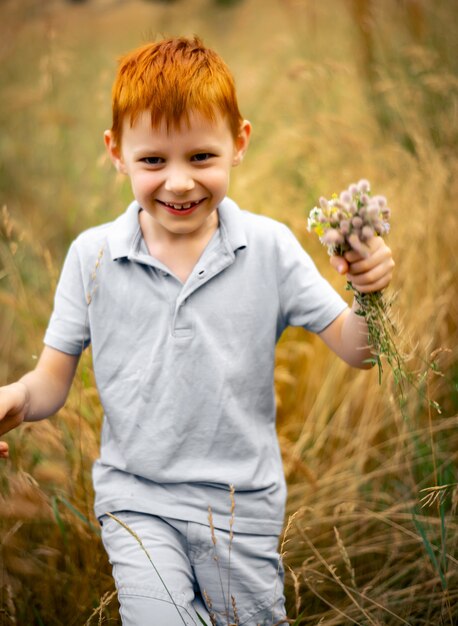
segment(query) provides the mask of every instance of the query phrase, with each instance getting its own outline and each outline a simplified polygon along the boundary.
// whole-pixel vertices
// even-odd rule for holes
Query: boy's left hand
[[[392,252],[381,236],[374,236],[364,244],[359,242],[358,251],[352,249],[345,253],[343,257],[339,256],[332,256],[330,260],[332,266],[341,274],[346,274],[348,281],[352,283],[353,288],[362,293],[368,293],[380,291],[387,287],[391,280],[395,263],[392,257]]]

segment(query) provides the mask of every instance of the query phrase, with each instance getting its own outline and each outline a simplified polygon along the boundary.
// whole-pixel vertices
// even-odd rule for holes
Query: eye
[[[148,165],[158,165],[163,163],[164,159],[160,157],[154,156],[150,156],[152,157],[145,157],[139,160],[142,162]]]
[[[193,156],[191,160],[193,161],[200,162],[205,162],[215,156],[214,154],[210,153],[198,153],[194,155]]]

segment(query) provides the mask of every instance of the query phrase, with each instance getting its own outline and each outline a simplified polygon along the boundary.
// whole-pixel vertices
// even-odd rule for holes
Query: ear
[[[248,147],[252,128],[251,124],[248,120],[244,120],[241,124],[239,134],[235,142],[234,151],[233,166],[236,166],[240,164]]]
[[[113,138],[111,130],[106,130],[104,133],[104,142],[109,156],[117,171],[123,174],[127,174],[127,170],[124,162],[122,154],[121,149],[115,142]]]

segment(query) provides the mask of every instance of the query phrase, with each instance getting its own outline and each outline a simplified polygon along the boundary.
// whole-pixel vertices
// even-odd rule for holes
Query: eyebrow
[[[132,152],[134,158],[145,154],[161,156],[165,154],[166,150],[160,148],[155,146],[145,146],[147,145],[135,148]],[[203,153],[217,153],[221,150],[220,146],[213,144],[209,143],[207,144],[200,144],[196,146],[191,149],[186,151],[188,154]]]
[[[163,152],[163,151],[150,146],[140,146],[142,147],[137,147],[132,150],[132,153],[134,157],[145,154],[159,154]]]

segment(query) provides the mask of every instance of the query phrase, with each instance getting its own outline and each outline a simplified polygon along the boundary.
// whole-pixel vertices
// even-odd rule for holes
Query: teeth
[[[192,202],[180,205],[164,202],[165,205],[170,207],[176,210],[185,210],[190,208],[193,206],[197,205],[200,201],[194,201],[196,202]]]

